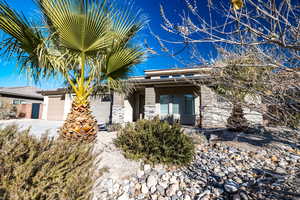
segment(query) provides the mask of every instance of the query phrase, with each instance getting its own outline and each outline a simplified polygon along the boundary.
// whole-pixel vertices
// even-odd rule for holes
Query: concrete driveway
[[[2,128],[8,125],[12,125],[14,124],[18,125],[21,129],[21,130],[26,129],[30,127],[30,133],[34,135],[39,137],[40,136],[48,131],[50,137],[51,136],[57,136],[57,130],[63,125],[63,121],[52,121],[33,119],[19,119],[17,120],[0,120],[0,128]]]

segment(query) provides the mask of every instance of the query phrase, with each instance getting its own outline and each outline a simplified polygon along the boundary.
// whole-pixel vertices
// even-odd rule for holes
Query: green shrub
[[[46,135],[40,138],[33,137],[28,134],[29,130],[23,131],[19,131],[16,126],[11,126],[0,130],[0,200],[86,200],[91,199],[91,192],[95,177],[94,174],[93,162],[96,155],[92,153],[92,145],[88,144],[81,144],[48,138]]]
[[[178,124],[170,125],[166,122],[162,122],[157,119],[152,120],[141,120],[133,124],[128,124],[118,133],[118,137],[115,141],[116,146],[120,148],[124,151],[124,155],[128,158],[133,159],[142,159],[147,162],[156,163],[172,164],[179,165],[184,165],[189,163],[192,161],[194,153],[194,145],[191,139],[182,132],[181,128]]]

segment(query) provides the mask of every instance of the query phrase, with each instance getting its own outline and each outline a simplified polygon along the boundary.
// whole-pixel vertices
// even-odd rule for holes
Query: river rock
[[[172,184],[167,188],[166,193],[166,195],[170,197],[170,196],[175,195],[178,189],[179,189],[179,185],[177,184]]]
[[[129,195],[125,192],[120,196],[119,196],[117,200],[129,200]]]
[[[150,188],[153,186],[156,186],[157,184],[157,176],[151,175],[149,175],[147,179],[147,187]]]
[[[147,194],[149,191],[149,190],[146,184],[145,183],[141,185],[141,191],[143,194]]]
[[[238,184],[235,182],[231,180],[229,180],[225,182],[224,187],[225,191],[229,193],[233,193],[237,192],[239,188],[239,184]]]

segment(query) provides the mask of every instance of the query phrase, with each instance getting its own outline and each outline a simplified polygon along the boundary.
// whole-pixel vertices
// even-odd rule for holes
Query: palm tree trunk
[[[92,141],[96,138],[97,130],[97,122],[95,118],[92,114],[90,107],[90,103],[85,104],[78,104],[76,101],[76,97],[72,104],[71,111],[68,115],[61,129],[61,136],[64,138],[74,140],[79,140]]]
[[[76,96],[72,104],[71,110],[66,119],[60,131],[62,137],[68,139],[81,140],[90,141],[95,140],[98,129],[96,120],[91,111],[89,99],[91,88],[89,88],[89,84],[85,83],[85,55],[83,52],[81,55],[81,77],[77,82],[77,86],[76,86],[70,82],[76,94]]]

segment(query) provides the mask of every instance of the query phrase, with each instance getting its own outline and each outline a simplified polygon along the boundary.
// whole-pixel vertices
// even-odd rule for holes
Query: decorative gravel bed
[[[141,164],[138,170],[134,169],[135,173],[134,175],[120,179],[115,179],[108,176],[99,183],[97,200],[113,199],[122,200],[139,200],[143,199],[162,200],[211,200],[209,199],[226,200],[269,200],[296,200],[300,199],[300,153],[299,149],[290,147],[290,145],[278,145],[253,148],[243,148],[243,143],[237,142],[239,145],[234,145],[223,142],[207,142],[198,145],[194,161],[190,166],[176,169],[172,169],[158,165],[154,167],[147,164]]]
[[[198,136],[198,143],[194,162],[188,167],[173,169],[159,165],[154,167],[140,162],[132,161],[124,158],[121,151],[114,146],[113,141],[116,136],[116,132],[99,132],[97,140],[96,151],[101,151],[101,160],[97,165],[99,168],[99,173],[103,174],[95,185],[94,192],[94,200],[203,200],[269,200],[300,200],[300,133],[296,131],[290,132],[287,130],[282,130],[278,131],[277,128],[269,128],[273,135],[268,132],[263,131],[252,134],[241,134],[236,138],[230,138],[232,134],[228,133],[219,141],[213,141],[218,139],[219,135],[210,134],[209,137],[211,141],[207,141],[203,135]],[[39,136],[43,129],[49,129],[56,133],[56,129],[62,122],[52,122],[33,120],[0,122],[0,125],[6,125],[12,123],[16,123],[25,128],[32,125],[32,134]]]

